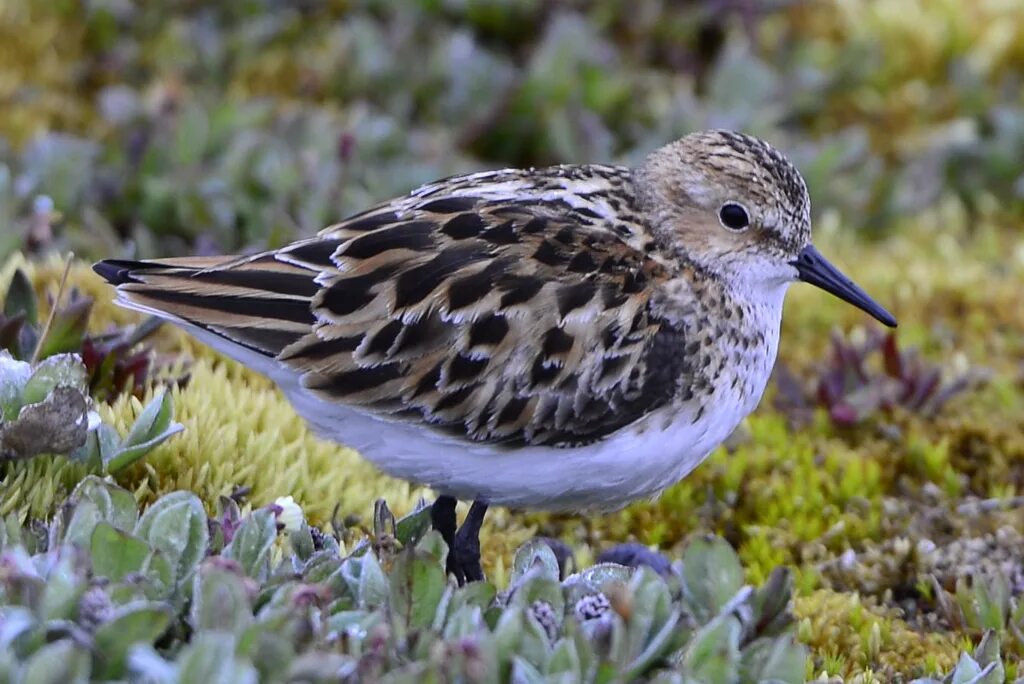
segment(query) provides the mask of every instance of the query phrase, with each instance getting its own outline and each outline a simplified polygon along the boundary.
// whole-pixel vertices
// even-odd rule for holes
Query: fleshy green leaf
[[[787,637],[758,639],[744,647],[742,657],[743,681],[755,681],[804,682],[807,662],[807,648]]]
[[[739,641],[742,627],[734,616],[723,616],[706,625],[695,633],[686,648],[682,659],[686,673],[700,681],[717,682],[727,682],[738,681],[740,665]]]
[[[101,657],[100,677],[115,678],[122,675],[126,658],[129,650],[135,643],[152,644],[167,628],[171,619],[171,610],[165,605],[147,602],[139,602],[119,607],[108,621],[99,626],[94,635],[96,649]]]
[[[76,612],[78,600],[86,588],[86,581],[84,576],[76,571],[74,560],[74,555],[69,547],[64,547],[60,552],[56,563],[52,566],[47,574],[46,583],[40,601],[38,612],[41,618],[46,621],[71,619]]]
[[[552,654],[547,664],[546,673],[550,674],[569,675],[573,681],[584,681],[582,666],[576,643],[572,638],[562,638],[554,645]]]
[[[978,684],[982,675],[982,668],[968,653],[962,652],[960,658],[952,675],[951,684]]]
[[[735,552],[726,540],[716,537],[703,537],[692,540],[685,550],[683,558],[685,586],[694,604],[694,608],[701,611],[704,620],[716,614],[739,590],[743,585],[743,569]]]
[[[24,387],[32,376],[32,368],[29,363],[15,359],[5,350],[0,350],[0,418],[6,421],[15,420],[23,403],[22,399]]]
[[[178,669],[175,664],[167,661],[151,646],[147,644],[136,644],[129,651],[126,662],[126,668],[133,677],[129,681],[144,681],[148,684],[177,684],[181,681],[178,676]]]
[[[648,567],[640,567],[635,572],[629,583],[629,589],[633,602],[631,613],[630,630],[634,639],[640,643],[645,643],[649,636],[661,630],[664,624],[672,615],[671,599],[668,587],[663,578]]]
[[[130,574],[140,572],[151,550],[145,542],[118,529],[106,522],[101,522],[96,525],[91,538],[91,552],[93,563],[93,571],[96,576],[114,581],[120,581]]]
[[[23,684],[84,684],[89,681],[91,670],[91,656],[87,649],[76,645],[69,639],[62,639],[53,643],[47,644],[35,652],[25,663],[23,674],[19,681]]]
[[[238,634],[254,622],[251,601],[242,576],[208,560],[195,575],[190,620],[194,630],[219,630]]]
[[[71,516],[64,532],[63,538],[66,543],[74,543],[84,548],[89,548],[94,528],[101,521],[106,521],[116,528],[123,531],[133,530],[137,524],[138,512],[137,503],[130,492],[94,476],[87,476],[75,489],[71,497],[73,504]]]
[[[11,650],[11,645],[22,636],[32,631],[38,624],[35,616],[30,608],[14,605],[8,605],[3,608],[3,619],[0,623],[0,653]]]
[[[423,536],[416,545],[417,550],[430,556],[439,564],[444,565],[446,561],[449,550],[440,533],[435,530],[430,530]]]
[[[358,588],[358,603],[361,608],[372,610],[385,604],[388,598],[389,583],[387,577],[384,573],[374,553],[367,553],[361,559],[361,565]]]
[[[414,511],[403,517],[396,522],[396,537],[403,546],[416,545],[431,527],[431,506],[426,506]]]
[[[792,581],[792,570],[784,566],[780,566],[773,569],[765,583],[756,591],[752,604],[754,609],[753,622],[758,625],[760,634],[764,636],[773,636],[777,635],[792,622],[792,616],[786,611],[793,594]]]
[[[584,596],[607,590],[610,585],[623,585],[629,582],[634,569],[616,564],[606,563],[601,563],[585,569],[566,578],[563,582],[567,602],[573,605]]]
[[[398,620],[411,629],[427,628],[433,621],[447,582],[445,572],[435,558],[421,551],[414,549],[407,549],[396,557],[390,573],[390,596],[391,608]]]
[[[223,555],[238,562],[249,577],[262,581],[269,572],[269,554],[277,534],[275,515],[266,508],[254,511],[242,521],[230,543],[223,551]]]
[[[452,614],[466,606],[475,606],[484,611],[493,603],[497,593],[495,586],[487,581],[478,581],[469,583],[457,589],[453,596],[449,609]]]
[[[139,520],[134,533],[144,540],[154,549],[164,554],[174,570],[176,584],[188,580],[205,554],[208,544],[208,530],[206,513],[198,497],[190,492],[178,491],[163,496],[150,506]]]
[[[23,316],[27,324],[34,326],[38,324],[38,311],[36,295],[31,283],[23,270],[19,268],[14,273],[8,285],[7,292],[4,302],[3,311],[4,316],[11,318],[19,315]]]
[[[257,684],[258,674],[252,663],[236,656],[236,638],[231,634],[207,632],[200,635],[184,650],[179,659],[179,682],[208,682],[212,684]]]
[[[1002,684],[1005,679],[1005,671],[1000,654],[1000,639],[998,633],[993,629],[988,629],[984,634],[981,641],[975,649],[973,656],[983,669],[983,674],[978,684]]]
[[[88,386],[86,370],[82,362],[81,357],[76,354],[56,354],[45,359],[36,366],[23,390],[22,399],[23,404],[29,404],[43,401],[56,387],[70,387],[84,393]]]
[[[540,567],[543,575],[557,582],[560,578],[560,572],[557,558],[551,548],[544,540],[534,538],[528,541],[517,550],[513,560],[510,581],[510,585],[514,585],[536,566]]]
[[[532,664],[523,658],[516,655],[513,660],[511,681],[524,684],[546,684],[547,681],[543,674]]]
[[[183,425],[173,422],[173,403],[169,392],[163,391],[151,401],[139,415],[131,429],[114,453],[108,456],[104,454],[106,471],[116,473],[140,459],[161,443],[184,429]]]

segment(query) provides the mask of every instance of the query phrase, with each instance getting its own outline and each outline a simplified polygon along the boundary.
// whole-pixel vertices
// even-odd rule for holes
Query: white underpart
[[[765,345],[747,351],[738,365],[730,364],[701,410],[696,402],[661,408],[600,441],[585,446],[569,448],[538,446],[510,449],[464,442],[418,425],[391,420],[336,403],[324,402],[302,387],[299,375],[277,362],[187,322],[169,318],[203,342],[270,378],[281,388],[295,409],[321,436],[354,448],[388,475],[430,486],[439,492],[467,500],[482,499],[494,505],[542,510],[615,510],[637,499],[653,497],[692,472],[758,404],[775,360],[786,283],[760,287],[746,294],[753,306],[746,322],[765,331]],[[167,318],[164,312],[144,308],[120,298],[118,304]]]

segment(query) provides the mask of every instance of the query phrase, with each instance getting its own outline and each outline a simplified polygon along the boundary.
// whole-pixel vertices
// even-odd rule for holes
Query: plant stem
[[[51,328],[64,291],[66,287],[67,281],[74,256],[74,253],[69,253],[66,259],[64,268],[56,296],[48,315],[46,323],[40,333],[35,349],[31,358],[31,365],[38,363],[40,354],[47,336]]]

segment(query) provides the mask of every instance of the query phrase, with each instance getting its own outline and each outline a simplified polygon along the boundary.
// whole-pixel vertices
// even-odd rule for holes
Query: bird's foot
[[[432,518],[432,527],[441,534],[449,549],[446,566],[447,572],[454,575],[460,586],[468,582],[484,580],[481,562],[479,536],[481,526],[488,506],[481,501],[474,502],[462,526],[456,530],[455,499],[447,496],[441,496],[433,503]]]
[[[478,534],[467,531],[467,527],[465,523],[456,534],[453,547],[449,551],[447,563],[448,572],[454,574],[460,585],[470,582],[483,580],[484,576],[481,563],[480,545]]]

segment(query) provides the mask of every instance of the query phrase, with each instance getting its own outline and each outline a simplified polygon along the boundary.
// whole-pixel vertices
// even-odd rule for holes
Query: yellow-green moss
[[[11,0],[0,0],[0,103],[0,134],[17,143],[22,143],[38,132],[53,128],[72,131],[84,128],[97,119],[90,100],[82,97],[80,85],[76,79],[76,67],[84,56],[84,28],[81,22],[54,8],[57,3]]]
[[[891,681],[894,674],[921,676],[945,672],[953,667],[961,651],[970,644],[954,636],[936,633],[922,634],[908,627],[893,611],[863,602],[857,594],[841,594],[826,590],[821,590],[795,600],[794,611],[799,622],[798,637],[813,649],[812,672],[846,677],[872,675],[883,681]]]

